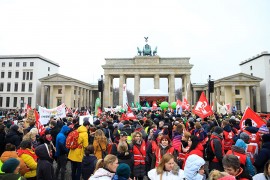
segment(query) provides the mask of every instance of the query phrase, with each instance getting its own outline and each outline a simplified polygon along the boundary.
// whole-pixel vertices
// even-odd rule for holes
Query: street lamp
[[[101,75],[101,77],[98,81],[98,91],[101,92],[101,111],[103,108],[103,92],[104,88],[103,79],[103,75]]]

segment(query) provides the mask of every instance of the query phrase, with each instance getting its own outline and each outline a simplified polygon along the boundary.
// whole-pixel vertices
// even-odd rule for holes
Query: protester
[[[119,164],[119,165],[116,170],[116,172],[112,179],[113,180],[130,180],[128,179],[132,180],[130,178],[131,171],[130,168],[127,164],[123,163]]]
[[[19,174],[20,165],[20,161],[18,159],[14,158],[11,158],[9,159],[3,163],[2,168],[1,166],[1,171],[5,173],[0,173],[0,180],[27,180]]]
[[[93,173],[94,172],[97,161],[97,157],[94,154],[94,149],[93,145],[90,145],[85,148],[85,154],[82,161],[82,176],[83,180],[88,180],[89,178]]]
[[[107,147],[107,139],[104,133],[101,129],[99,129],[95,131],[94,141],[93,143],[94,149],[94,153],[98,160],[99,159],[102,159],[106,156],[102,157],[104,153],[105,151],[106,153]]]
[[[46,179],[47,180],[54,180],[54,171],[52,161],[52,151],[46,143],[40,145],[36,148],[35,152],[38,158],[37,169],[37,179],[40,180]]]
[[[89,180],[111,180],[115,173],[118,166],[118,160],[116,156],[114,155],[109,154],[103,159],[98,160],[97,165],[96,163],[96,168],[93,176],[91,176]]]
[[[205,170],[204,172],[205,167],[205,163],[204,159],[199,156],[195,154],[191,154],[187,159],[185,164],[184,173],[185,178],[189,180],[205,180]]]
[[[152,180],[162,179],[163,180],[177,180],[182,179],[184,178],[184,174],[183,170],[181,170],[175,162],[174,160],[174,156],[171,154],[164,154],[159,164],[156,168],[149,171],[148,173],[148,177]]]
[[[254,176],[253,175],[253,180],[270,180],[270,160],[269,160],[265,163],[264,168],[264,169],[263,173],[260,173]]]

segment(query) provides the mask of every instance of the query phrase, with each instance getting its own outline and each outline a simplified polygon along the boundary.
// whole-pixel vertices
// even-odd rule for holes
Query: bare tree
[[[182,88],[178,88],[175,92],[176,99],[178,99],[182,100]]]
[[[113,88],[113,106],[119,105],[119,88]],[[129,104],[131,104],[131,102],[134,102],[134,95],[131,91],[127,89],[127,96]]]

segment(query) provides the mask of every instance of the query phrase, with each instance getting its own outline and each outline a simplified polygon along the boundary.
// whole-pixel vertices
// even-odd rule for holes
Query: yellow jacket
[[[84,154],[84,150],[88,145],[88,136],[87,129],[86,127],[82,125],[83,126],[81,126],[77,129],[79,133],[79,136],[78,141],[79,147],[75,149],[70,149],[68,156],[68,160],[69,159],[72,161],[78,162],[82,162],[82,161]]]
[[[33,157],[28,154],[22,154],[20,157],[25,163],[29,169],[29,171],[24,174],[24,177],[27,178],[36,177],[37,162],[35,161]],[[34,154],[34,152],[32,150],[28,149],[30,152]]]

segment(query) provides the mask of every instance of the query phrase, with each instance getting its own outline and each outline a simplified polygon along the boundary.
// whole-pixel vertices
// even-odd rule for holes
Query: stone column
[[[245,96],[246,102],[246,106],[250,106],[250,90],[249,86],[246,86],[245,89]]]
[[[261,108],[260,93],[260,85],[257,85],[256,88],[256,110],[257,112],[261,112]]]
[[[53,98],[54,100],[53,95],[53,85],[50,85],[50,107],[48,108],[53,108]]]
[[[80,87],[80,97],[79,95],[80,99],[80,107],[83,107],[83,89],[84,88]]]
[[[195,105],[197,99],[196,98],[197,91],[194,89],[193,90],[193,97],[192,104]]]
[[[170,74],[169,77],[169,101],[170,103],[175,101],[175,75],[174,74]]]
[[[112,83],[111,85],[111,76],[107,74],[108,75],[105,75],[104,85],[103,102],[103,107],[108,107],[110,102],[111,102],[111,98],[112,98],[110,95]],[[96,100],[95,98],[94,101]]]
[[[140,77],[137,73],[134,77],[134,104],[136,105],[137,102],[139,102],[139,98],[140,88]]]
[[[83,88],[83,106],[86,107],[86,88]]]
[[[112,108],[113,104],[113,81],[114,77],[111,77],[110,80],[110,97],[109,106],[111,106]]]
[[[76,91],[75,96],[75,107],[73,108],[78,108],[78,92],[79,90],[77,86],[75,88]]]
[[[89,101],[89,107],[90,105],[92,109],[93,107],[93,94],[92,96],[93,91],[91,90],[89,90],[89,97],[90,95],[89,99],[90,103]]]
[[[220,87],[216,87],[216,97],[217,95],[216,101],[216,105],[218,101],[219,105],[220,103]]]
[[[45,86],[43,85],[41,85],[41,101],[40,105],[44,107],[44,96],[45,98],[44,90]]]
[[[126,78],[125,75],[120,75],[119,82],[119,105],[122,106],[123,106],[123,84],[127,83],[126,82]]]
[[[184,74],[182,77],[182,96],[183,98],[186,97],[186,77]]]
[[[222,86],[221,89],[221,95],[220,102],[219,102],[222,106],[224,102],[225,104],[225,86]],[[221,100],[221,98],[222,98],[222,99]],[[222,102],[221,103],[221,101],[222,101]]]
[[[62,103],[65,103],[66,105],[65,98],[65,85],[62,85]]]
[[[233,84],[231,87],[232,92],[231,90],[232,96],[231,103],[231,107],[235,106],[235,87]]]
[[[191,94],[190,79],[190,74],[186,74],[185,83],[186,83],[185,85],[187,97],[188,104],[189,102],[191,105]]]
[[[212,94],[212,99],[211,97],[212,101],[211,103],[210,101],[209,103],[211,107],[212,105],[212,103],[213,101],[213,110],[216,109],[216,92],[214,87],[214,92]]]
[[[159,81],[160,81],[159,76],[160,75],[156,74],[154,76],[154,89],[159,89],[160,88]]]
[[[86,105],[88,109],[89,105],[89,103],[87,102],[89,102],[88,98],[89,100],[89,90],[87,89],[85,89],[85,107]]]
[[[71,85],[71,103],[69,109],[70,107],[74,108],[74,99],[75,101],[74,92],[74,85]]]

